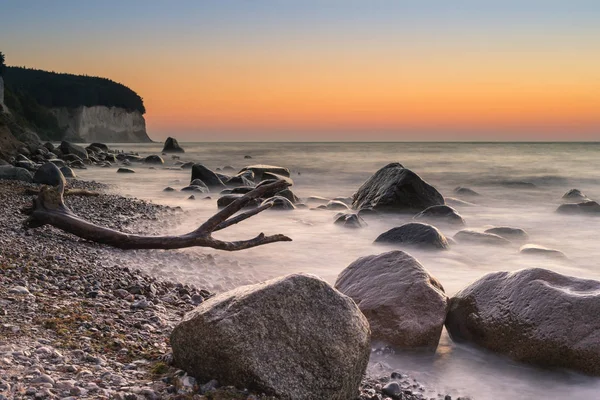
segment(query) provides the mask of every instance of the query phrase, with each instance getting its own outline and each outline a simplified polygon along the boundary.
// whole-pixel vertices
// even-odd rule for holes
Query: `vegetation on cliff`
[[[6,87],[14,93],[20,92],[28,94],[40,105],[48,108],[59,107],[66,107],[71,108],[83,106],[102,106],[123,108],[129,111],[138,111],[143,114],[145,110],[142,98],[132,90],[125,86],[105,78],[51,72],[20,67],[7,67],[4,74]]]

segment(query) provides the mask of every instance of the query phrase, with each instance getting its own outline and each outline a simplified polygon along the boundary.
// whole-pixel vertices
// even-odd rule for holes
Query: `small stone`
[[[402,393],[400,385],[396,382],[391,382],[387,384],[382,388],[382,393],[383,393],[388,396],[393,397],[398,397]]]

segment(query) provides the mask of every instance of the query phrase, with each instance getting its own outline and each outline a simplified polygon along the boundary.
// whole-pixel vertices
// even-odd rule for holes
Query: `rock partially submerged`
[[[422,223],[414,222],[416,223],[408,223],[389,230],[377,237],[375,243],[415,246],[419,247],[437,249],[449,249],[449,244],[446,238],[438,229],[431,225]]]
[[[522,246],[519,250],[520,254],[533,255],[537,255],[555,258],[566,258],[566,255],[561,251],[534,244],[527,244]]]
[[[572,189],[568,191],[562,196],[563,199],[580,201],[589,200],[587,196],[584,193],[577,189]]]
[[[369,321],[373,340],[379,340],[398,348],[435,350],[439,342],[449,304],[443,288],[437,279],[430,275],[416,259],[401,251],[392,251],[386,253],[359,258],[340,273],[335,284],[336,288],[353,299]]]
[[[162,153],[181,153],[185,152],[183,148],[180,147],[177,140],[171,137],[168,137],[165,142],[163,148]]]
[[[120,173],[134,173],[136,172],[132,169],[121,167],[115,172]]]
[[[558,213],[569,214],[600,215],[600,205],[595,201],[585,201],[578,203],[569,203],[560,205],[556,210]]]
[[[510,241],[503,237],[496,234],[490,233],[486,233],[468,229],[457,232],[454,236],[454,240],[455,239],[459,242],[463,242],[476,244],[489,245],[507,245],[511,243]]]
[[[354,302],[317,277],[303,274],[295,274],[254,285],[241,287],[204,301],[193,311],[186,314],[182,322],[174,328],[170,339],[173,350],[174,364],[203,382],[216,378],[221,384],[256,390],[284,399],[330,399],[345,400],[355,398],[370,355],[370,335],[369,324]]]
[[[480,194],[472,189],[467,187],[463,187],[459,186],[454,189],[454,193],[459,194],[457,195],[472,196],[479,196]]]
[[[418,214],[413,218],[416,220],[434,221],[439,222],[443,222],[454,225],[465,225],[465,222],[461,215],[453,208],[447,205],[437,205],[429,207]]]
[[[367,224],[362,217],[357,214],[351,213],[339,213],[334,220],[334,224],[348,228],[354,228],[352,229],[361,228],[367,226]]]
[[[267,165],[259,164],[257,165],[252,165],[244,167],[240,172],[241,173],[247,171],[253,171],[254,175],[255,182],[259,182],[263,180],[263,173],[271,173],[279,175],[286,177],[290,177],[290,173],[289,169],[283,167]]]
[[[600,375],[600,282],[567,276],[539,268],[533,268],[512,272],[496,272],[487,275],[456,294],[451,300],[450,310],[445,324],[453,340],[461,342],[471,342],[492,351],[506,355],[516,360],[548,367],[570,368],[590,375]]]
[[[192,168],[191,175],[191,181],[194,181],[195,179],[199,179],[211,190],[216,189],[220,190],[226,187],[219,177],[213,171],[201,164],[194,164]]]
[[[508,240],[528,240],[529,236],[526,231],[520,228],[517,228],[503,226],[490,228],[484,231],[484,233],[494,234],[502,237]]]
[[[399,212],[419,212],[431,206],[444,204],[444,198],[435,188],[424,181],[415,173],[398,163],[391,163],[379,170],[364,183],[354,195],[352,205],[354,209],[371,208],[378,211]]]

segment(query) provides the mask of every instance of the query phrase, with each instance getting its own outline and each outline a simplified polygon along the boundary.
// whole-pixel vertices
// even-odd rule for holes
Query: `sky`
[[[357,0],[242,0],[118,0],[91,1],[1,0],[0,5],[0,51],[5,52],[7,64],[78,74],[103,76],[129,86],[145,99],[147,131],[157,141],[172,135],[182,141],[265,141],[540,140],[600,140],[600,0],[558,0],[449,1]]]

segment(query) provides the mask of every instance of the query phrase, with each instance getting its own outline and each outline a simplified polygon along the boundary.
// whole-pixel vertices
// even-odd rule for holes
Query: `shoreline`
[[[154,276],[128,266],[129,261],[144,259],[154,262],[167,262],[171,256],[192,257],[180,252],[167,252],[158,250],[124,251],[85,241],[51,227],[24,230],[21,225],[25,217],[18,211],[32,200],[32,196],[24,194],[24,190],[38,185],[14,181],[0,181],[0,202],[5,205],[0,212],[0,314],[2,318],[0,346],[0,399],[62,398],[121,399],[265,399],[269,397],[228,387],[215,389],[214,382],[199,382],[170,365],[169,334],[184,314],[214,294],[208,291]],[[108,186],[101,183],[69,180],[70,188],[100,191],[99,197],[69,196],[66,201],[76,213],[98,224],[133,233],[158,234],[165,222],[178,223],[185,213],[174,208],[106,192]],[[401,398],[409,400],[425,399],[425,388],[407,375],[395,372],[392,376],[366,377],[361,387],[360,399],[384,399],[383,388],[390,381],[398,382],[402,391]],[[438,393],[437,398],[449,398]]]

